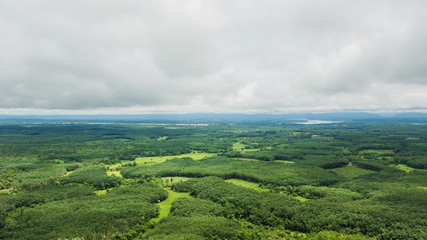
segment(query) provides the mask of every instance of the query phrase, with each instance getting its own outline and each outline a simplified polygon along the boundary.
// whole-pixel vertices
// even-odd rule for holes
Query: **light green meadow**
[[[239,186],[248,188],[261,192],[269,192],[269,190],[265,188],[260,187],[258,183],[251,182],[243,180],[237,179],[230,179],[225,181]]]
[[[217,155],[218,154],[214,153],[192,152],[194,153],[180,154],[181,155],[166,156],[146,157],[139,157],[135,159],[136,164],[152,164],[161,163],[171,159],[178,158],[186,158],[188,157],[193,159],[194,160],[200,160],[206,158],[212,157]]]
[[[393,166],[400,170],[404,171],[408,173],[414,170],[414,168],[412,168],[404,164],[399,164],[395,165],[391,165]]]
[[[157,205],[159,206],[159,216],[156,218],[151,219],[151,222],[158,222],[163,218],[167,216],[170,212],[172,202],[176,200],[177,198],[190,197],[191,197],[189,193],[186,193],[176,192],[172,190],[166,190],[168,191],[168,195],[167,199],[161,202],[156,204]]]

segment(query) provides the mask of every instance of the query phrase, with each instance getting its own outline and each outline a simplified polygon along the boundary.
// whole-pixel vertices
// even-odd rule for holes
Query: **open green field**
[[[260,161],[260,160],[248,158],[238,158],[238,160],[250,161],[251,162],[256,162]]]
[[[264,188],[260,187],[258,183],[251,182],[239,179],[228,179],[227,182],[232,183],[236,185],[251,189],[261,192],[268,192],[271,190]]]
[[[251,152],[258,151],[261,149],[255,148],[247,148],[247,145],[244,144],[240,142],[235,142],[237,143],[233,143],[233,148],[232,146],[233,151]]]
[[[163,184],[167,185],[185,181],[192,179],[193,178],[183,177],[162,177]]]
[[[233,143],[233,151],[241,151],[245,149],[246,147],[246,145],[241,143],[242,142],[235,142],[237,143]]]
[[[133,161],[121,163],[118,163],[109,165],[109,168],[113,170],[108,172],[109,175],[113,175],[121,177],[120,171],[115,169],[121,169],[121,167],[125,164],[133,163],[134,162],[139,165],[150,165],[158,163],[161,163],[171,159],[178,158],[186,158],[188,157],[193,159],[194,160],[199,160],[218,155],[214,153],[194,152],[192,153],[183,154],[177,155],[166,156],[144,157],[138,157]]]
[[[257,162],[261,161],[261,160],[249,158],[237,158],[240,160],[255,162]],[[276,162],[288,164],[296,163],[292,161],[280,160],[274,160],[270,162]]]
[[[13,188],[9,188],[11,189],[2,189],[0,190],[0,194],[10,194],[13,190]]]
[[[161,220],[163,218],[167,216],[170,212],[172,202],[179,198],[187,198],[191,197],[189,193],[184,193],[176,192],[172,190],[168,189],[167,192],[168,192],[168,196],[166,200],[162,201],[161,202],[156,204],[159,208],[159,216],[156,218],[151,219],[151,222],[157,222]]]
[[[272,162],[278,162],[288,164],[292,164],[296,162],[292,161],[280,160],[275,160]]]
[[[250,189],[260,192],[270,192],[270,190],[266,188],[259,186],[259,184],[257,183],[247,181],[239,179],[229,179],[224,181],[234,184],[238,186],[244,187]],[[305,198],[300,196],[291,196],[297,200],[303,202],[309,200]]]
[[[394,154],[394,151],[392,150],[376,149],[366,149],[361,151],[358,153],[365,154],[375,154],[382,155],[386,154],[384,155]]]
[[[186,158],[188,157],[193,159],[194,160],[198,160],[210,157],[217,155],[218,154],[213,153],[195,152],[193,153],[184,154],[169,156],[147,157],[139,157],[135,159],[136,164],[152,164],[161,163],[174,158]]]
[[[244,149],[244,152],[255,152],[261,150],[259,149]]]
[[[415,170],[415,169],[408,166],[404,164],[398,164],[396,165],[391,165],[393,166],[400,170],[404,171],[408,173],[414,170]]]
[[[99,190],[95,191],[95,194],[98,195],[105,195],[107,193],[107,189],[103,189],[105,190]]]
[[[107,171],[107,173],[109,176],[113,176],[122,177],[122,176],[120,172],[121,171],[116,170],[114,171]]]
[[[309,200],[305,198],[300,196],[294,196],[293,198],[297,199],[298,201],[303,202],[307,201]]]

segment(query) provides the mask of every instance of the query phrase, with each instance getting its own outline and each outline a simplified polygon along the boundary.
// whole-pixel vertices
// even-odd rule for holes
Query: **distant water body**
[[[332,121],[316,120],[308,120],[304,122],[296,122],[296,124],[329,124],[336,123],[340,123],[343,121]]]

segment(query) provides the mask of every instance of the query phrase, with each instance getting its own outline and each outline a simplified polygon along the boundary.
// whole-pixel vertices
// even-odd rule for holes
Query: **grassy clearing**
[[[388,154],[394,154],[394,151],[392,150],[376,149],[364,149],[366,150],[359,151],[359,153],[364,154],[377,154],[381,155]]]
[[[243,151],[248,152],[253,152],[261,150],[259,149],[246,149]]]
[[[269,190],[265,188],[260,187],[258,183],[251,182],[243,180],[237,179],[228,179],[227,182],[232,183],[239,186],[248,188],[261,192],[269,192]]]
[[[312,139],[321,140],[330,141],[334,140],[334,137],[329,137],[317,135],[312,135],[311,137]]]
[[[110,176],[112,176],[123,177],[120,172],[121,171],[116,171],[118,170],[114,171],[109,171],[106,173]]]
[[[8,188],[10,189],[2,189],[0,190],[0,194],[10,194],[11,192],[12,190],[13,192],[13,188]]]
[[[255,148],[247,148],[247,145],[244,144],[240,142],[236,142],[238,143],[233,143],[233,151],[240,151],[251,152],[258,151],[261,149]]]
[[[189,157],[193,159],[194,160],[200,160],[206,158],[212,157],[217,155],[217,153],[208,153],[198,152],[195,152],[191,153],[177,155],[167,156],[145,157],[140,157],[136,158],[135,163],[139,165],[144,164],[148,164],[150,165],[164,162],[171,159],[178,158],[184,158]],[[124,165],[123,164],[135,162],[133,161],[127,161],[129,162],[125,162],[108,165],[109,168],[114,170],[115,171],[108,172],[108,176],[113,174],[117,176],[122,177],[122,176],[119,171],[115,170],[116,169],[120,169]]]
[[[215,153],[210,153],[194,152],[196,153],[191,153],[178,155],[168,156],[145,157],[140,157],[135,159],[136,164],[152,164],[161,163],[174,158],[184,158],[188,157],[193,159],[194,160],[199,160],[218,155]]]
[[[292,197],[300,201],[300,202],[304,202],[309,200],[305,198],[300,196],[294,196]]]
[[[258,183],[251,182],[239,179],[227,179],[229,180],[225,180],[225,181],[236,185],[254,190],[260,192],[270,192],[270,190],[265,188],[260,187]],[[304,202],[308,200],[308,199],[305,198],[300,196],[291,196],[294,198],[302,202]]]
[[[188,180],[192,179],[194,178],[182,177],[163,177],[161,178],[164,184],[167,185],[179,182],[187,181]]]
[[[234,158],[232,159],[239,160],[248,161],[255,162],[259,162],[261,161],[257,159],[245,158]]]
[[[414,168],[412,168],[404,164],[398,164],[396,165],[391,165],[393,166],[400,170],[405,171],[407,173],[408,173],[414,170]]]
[[[275,160],[272,162],[278,162],[287,164],[291,164],[296,163],[292,161],[280,160]]]
[[[99,190],[95,191],[95,194],[98,195],[105,195],[107,193],[107,189],[103,189],[105,190]]]
[[[255,162],[265,162],[267,161],[262,161],[257,159],[247,158],[232,158],[236,160],[241,160]],[[276,162],[288,164],[292,164],[296,162],[291,161],[281,160],[275,160],[270,162]]]
[[[159,216],[156,218],[151,219],[151,222],[157,223],[158,222],[163,218],[167,216],[170,212],[172,202],[176,200],[177,198],[190,197],[190,193],[184,193],[176,192],[171,190],[167,190],[168,192],[168,198],[165,200],[157,204],[155,204],[159,206]]]
[[[406,138],[406,140],[420,140],[420,138],[414,137],[410,137]]]
[[[423,190],[427,190],[427,187],[423,186],[417,186],[417,188]]]
[[[246,145],[241,143],[242,142],[235,142],[237,143],[233,143],[233,151],[241,151],[245,149]]]
[[[166,136],[161,137],[157,138],[157,141],[160,141],[165,140],[169,137]]]
[[[370,174],[368,173],[372,173],[375,171],[360,168],[355,166],[345,166],[347,167],[338,168],[330,170],[338,173],[348,178],[352,179],[361,175]]]
[[[70,172],[66,172],[64,175],[64,177],[69,175],[73,172],[75,171],[68,171]]]

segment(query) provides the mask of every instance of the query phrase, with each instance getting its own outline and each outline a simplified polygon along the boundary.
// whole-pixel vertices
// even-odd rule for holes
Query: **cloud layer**
[[[341,1],[337,0],[319,1],[272,0],[262,1],[205,1],[201,0],[175,1],[169,0],[77,1],[17,1],[0,1],[0,108],[2,112],[19,111],[70,111],[143,113],[148,112],[285,112],[361,110],[382,111],[423,108],[427,107],[427,33],[426,1]]]

